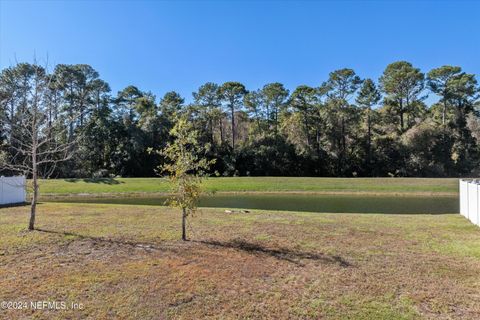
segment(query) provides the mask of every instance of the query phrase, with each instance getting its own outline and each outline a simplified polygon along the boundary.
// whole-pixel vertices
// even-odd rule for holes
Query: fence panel
[[[460,200],[460,213],[468,219],[474,224],[480,226],[480,182],[476,181],[467,181],[459,180]]]
[[[14,177],[0,177],[0,205],[4,205],[11,204],[21,203],[26,201],[26,181],[25,177],[21,176]]]
[[[468,207],[467,218],[472,221],[472,216],[476,213],[478,201],[477,200],[477,188],[476,184],[472,183],[468,183],[468,194],[467,192],[468,198]]]
[[[480,208],[479,204],[480,200],[480,195],[479,193],[480,189],[480,185],[476,184],[475,196],[476,200],[476,210],[470,213],[469,219],[474,223],[474,224],[479,225],[479,214]]]
[[[460,180],[459,184],[459,188],[460,200],[459,198],[460,204],[460,213],[465,217],[469,216],[468,215],[468,185],[467,181]]]

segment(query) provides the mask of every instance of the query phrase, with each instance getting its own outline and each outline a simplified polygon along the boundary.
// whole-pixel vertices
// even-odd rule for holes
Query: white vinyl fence
[[[480,182],[474,181],[460,180],[459,184],[460,192],[460,213],[469,220],[476,225],[480,226]]]
[[[0,205],[4,205],[22,203],[26,201],[26,180],[24,176],[6,177],[1,176],[0,179]]]

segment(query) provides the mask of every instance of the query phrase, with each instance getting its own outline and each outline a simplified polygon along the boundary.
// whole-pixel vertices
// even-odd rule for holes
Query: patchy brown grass
[[[0,310],[0,319],[198,319],[202,318],[225,319],[249,318],[282,319],[288,318],[367,319],[480,319],[480,230],[458,215],[393,215],[296,213],[257,211],[246,214],[225,214],[221,209],[206,209],[191,221],[190,242],[179,241],[179,216],[174,210],[163,207],[103,205],[44,204],[39,206],[38,231],[26,233],[27,207],[0,208],[0,301],[56,301],[79,302],[85,305],[83,310],[50,311],[46,310]]]

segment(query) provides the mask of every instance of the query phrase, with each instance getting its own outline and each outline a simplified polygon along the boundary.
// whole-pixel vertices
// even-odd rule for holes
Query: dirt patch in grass
[[[7,301],[52,301],[81,302],[84,310],[0,310],[0,319],[35,319],[198,319],[203,318],[222,319],[255,318],[278,319],[291,318],[306,319],[480,319],[480,254],[480,231],[458,215],[426,216],[289,213],[258,211],[247,214],[224,214],[222,210],[205,210],[191,221],[189,232],[192,241],[179,242],[179,215],[171,209],[143,206],[44,204],[39,207],[38,222],[39,231],[24,232],[28,209],[19,207],[0,209],[0,299]]]

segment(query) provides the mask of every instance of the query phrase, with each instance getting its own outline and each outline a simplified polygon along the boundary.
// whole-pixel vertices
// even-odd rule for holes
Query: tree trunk
[[[186,212],[186,208],[182,208],[182,239],[183,241],[187,241],[186,232],[186,219],[187,215]]]
[[[29,225],[28,229],[30,230],[34,230],[36,213],[36,209],[38,194],[38,180],[37,175],[36,164],[34,167],[32,179],[33,189],[33,191],[31,203],[31,209]]]
[[[210,117],[209,121],[210,133],[210,137],[212,145],[212,147],[215,143],[214,128],[214,122]]]
[[[405,130],[404,129],[404,113],[403,111],[404,110],[400,111],[400,123],[401,131]]]
[[[73,89],[74,88],[70,87],[70,93],[71,95],[69,108],[68,112],[69,116],[69,125],[68,142],[70,142],[73,140],[73,136],[74,124],[72,118],[73,120],[73,110],[74,106],[73,93]]]
[[[443,105],[442,120],[442,125],[445,126],[446,118],[446,111],[447,107],[446,102],[445,100]]]
[[[69,127],[68,142],[71,142],[73,139],[73,125],[74,125],[72,120],[69,120]],[[70,110],[69,113],[70,118],[74,117],[73,116],[72,112]]]
[[[219,121],[220,138],[221,145],[223,146],[224,140],[223,124],[221,117]]]
[[[235,150],[235,126],[234,109],[234,105],[232,101],[231,103],[231,122],[232,130],[231,128],[232,134],[232,151],[234,154]]]
[[[83,127],[84,118],[83,105],[81,105],[80,108],[80,127]]]
[[[346,132],[345,119],[343,115],[342,114],[341,121],[341,145],[340,166],[340,171],[342,175],[345,171],[346,153]]]
[[[267,102],[266,107],[266,119],[267,127],[267,131],[270,132],[270,119],[271,121],[270,116],[269,104]]]
[[[308,125],[308,121],[307,114],[304,114],[304,122],[306,138],[307,146],[310,146],[311,142],[310,144],[310,138]]]
[[[31,151],[32,169],[32,181],[33,191],[31,203],[31,211],[29,225],[28,230],[34,230],[35,226],[36,207],[37,203],[38,193],[38,163],[37,165],[38,140],[37,113],[38,109],[36,104],[34,104],[33,113],[34,111],[34,116],[32,126],[32,147]]]
[[[371,158],[372,160],[371,151],[371,124],[370,113],[370,109],[368,109],[367,118],[367,126],[368,130],[367,143],[367,170],[368,170],[370,175],[372,174],[371,169]]]
[[[278,134],[278,108],[275,108],[275,113],[274,118],[275,116],[274,122],[275,120],[275,126],[274,128],[275,136],[279,135]]]

